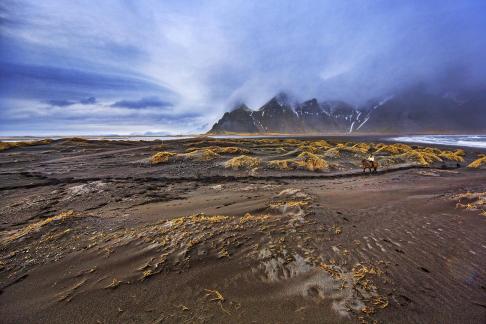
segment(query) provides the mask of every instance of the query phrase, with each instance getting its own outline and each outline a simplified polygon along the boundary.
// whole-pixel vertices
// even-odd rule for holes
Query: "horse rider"
[[[367,159],[367,160],[373,164],[374,164],[375,158],[373,155],[374,154],[370,154]]]

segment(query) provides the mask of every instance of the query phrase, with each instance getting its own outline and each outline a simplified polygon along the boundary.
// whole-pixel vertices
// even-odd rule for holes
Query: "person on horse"
[[[365,172],[367,168],[368,170],[369,168],[371,174],[372,170],[375,172],[377,172],[378,164],[379,163],[375,162],[375,158],[371,152],[369,152],[369,154],[367,158],[362,160],[363,172]]]
[[[375,158],[373,155],[374,154],[369,154],[368,158],[366,159],[373,164],[374,164]]]

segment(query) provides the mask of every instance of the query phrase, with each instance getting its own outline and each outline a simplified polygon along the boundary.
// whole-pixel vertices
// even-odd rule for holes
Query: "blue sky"
[[[0,5],[0,135],[97,134],[125,134],[151,132],[182,133],[203,132],[236,102],[245,101],[251,107],[258,107],[279,91],[289,91],[297,98],[342,99],[356,104],[378,96],[387,95],[418,82],[455,87],[464,87],[484,84],[486,48],[486,1],[447,1],[329,0],[207,1],[105,0],[101,1],[19,0],[3,0]]]

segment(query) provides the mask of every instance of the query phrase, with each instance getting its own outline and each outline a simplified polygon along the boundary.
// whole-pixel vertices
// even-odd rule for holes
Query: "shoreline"
[[[449,148],[454,147],[464,147],[486,151],[486,135],[478,134],[452,134],[448,135],[444,134],[371,134],[330,134],[326,135],[310,134],[236,134],[232,135],[202,134],[196,134],[194,135],[171,135],[163,136],[149,135],[147,136],[143,135],[139,136],[135,135],[125,136],[120,135],[106,136],[87,135],[83,136],[5,136],[0,136],[0,142],[32,141],[45,139],[60,140],[71,138],[80,138],[90,140],[129,141],[158,141],[179,140],[199,138],[234,139],[282,138],[313,139],[348,140],[371,142],[394,142],[409,143],[413,145],[435,145]],[[453,138],[480,139],[483,141],[469,143],[464,140],[454,143],[446,140],[451,137]],[[445,137],[445,141],[441,142],[437,138]]]

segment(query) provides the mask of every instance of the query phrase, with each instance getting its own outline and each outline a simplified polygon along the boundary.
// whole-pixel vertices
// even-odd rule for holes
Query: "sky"
[[[146,133],[175,134],[199,133],[207,131],[222,114],[243,101],[252,108],[258,108],[278,92],[285,91],[300,100],[314,98],[344,100],[357,105],[371,99],[388,95],[418,83],[430,84],[440,88],[465,88],[486,84],[486,0],[430,0],[426,1],[354,0],[264,0],[215,0],[211,1],[171,0],[104,0],[100,1],[78,0],[1,0],[0,5],[0,135],[35,135],[142,134]]]

